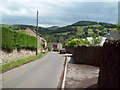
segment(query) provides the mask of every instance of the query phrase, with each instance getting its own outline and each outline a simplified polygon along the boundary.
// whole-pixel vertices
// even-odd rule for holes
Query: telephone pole
[[[38,11],[37,9],[37,14],[36,27],[36,55],[38,55]]]

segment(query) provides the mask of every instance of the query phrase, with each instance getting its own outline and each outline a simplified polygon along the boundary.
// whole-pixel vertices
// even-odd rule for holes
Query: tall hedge
[[[31,36],[21,32],[13,31],[15,30],[10,30],[10,29],[6,27],[2,27],[2,49],[9,50],[7,51],[12,51],[14,49],[19,49],[23,48],[28,49],[35,49],[36,47],[36,37]]]

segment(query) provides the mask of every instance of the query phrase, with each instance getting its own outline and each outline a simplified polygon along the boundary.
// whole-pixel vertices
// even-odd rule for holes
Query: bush
[[[86,39],[85,39],[73,38],[75,39],[70,39],[66,44],[65,46],[68,47],[77,47],[79,45],[83,46],[92,45],[92,43]]]
[[[102,38],[100,37],[93,37],[92,44],[94,45],[98,45],[102,42]]]
[[[91,45],[90,41],[87,40],[89,39],[81,39],[81,43],[79,44],[87,46],[85,45]]]
[[[67,42],[66,46],[69,47],[75,47],[79,45],[81,41],[79,40],[81,39],[73,38],[75,39],[71,39]]]
[[[51,51],[52,50],[52,46],[49,44],[47,45],[48,51]]]
[[[9,28],[3,27],[2,28],[2,48],[8,51],[9,52],[11,52],[15,47],[15,46],[14,43],[15,45],[14,40],[14,35],[13,31],[9,30],[7,29]]]
[[[14,49],[20,50],[21,48],[30,49],[35,49],[36,47],[36,37],[31,36],[21,32],[17,32],[9,29],[5,27],[2,27],[2,49],[7,50],[9,52],[10,52]]]

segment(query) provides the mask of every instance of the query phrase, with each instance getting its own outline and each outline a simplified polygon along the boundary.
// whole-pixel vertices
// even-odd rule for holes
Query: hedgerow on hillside
[[[23,48],[26,49],[36,49],[36,37],[31,36],[21,32],[17,32],[9,29],[9,28],[1,26],[0,26],[2,30],[2,48],[3,50],[7,50],[9,52],[13,51],[13,49],[15,49],[19,50]]]

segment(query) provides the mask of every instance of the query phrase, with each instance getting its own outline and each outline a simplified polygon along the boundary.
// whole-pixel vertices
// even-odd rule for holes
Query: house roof
[[[112,31],[108,33],[104,36],[108,38],[105,39],[110,40],[116,40],[120,39],[120,31]]]
[[[32,31],[41,37],[43,36],[39,33],[35,31],[37,30],[32,30]]]
[[[42,37],[41,36],[42,40],[42,41],[46,42],[46,40]]]
[[[32,29],[28,28],[26,29],[26,33],[32,36],[36,37],[36,33],[40,38],[41,36],[42,41],[45,42],[47,41],[42,37],[42,35],[41,34]]]
[[[63,42],[66,42],[75,37],[73,36],[68,36],[66,40]]]
[[[103,37],[99,36],[101,39],[101,43],[97,45],[102,46],[103,46],[104,43],[106,39],[106,37]],[[94,37],[87,37],[87,40],[91,42],[92,42],[93,38]]]
[[[25,30],[28,32],[31,32],[32,37],[34,32],[35,36],[36,34],[41,37],[43,36],[39,33],[37,32],[36,31],[36,30],[28,28]],[[29,33],[29,34],[30,34],[31,33]]]
[[[51,45],[56,45],[60,42],[50,42]]]

